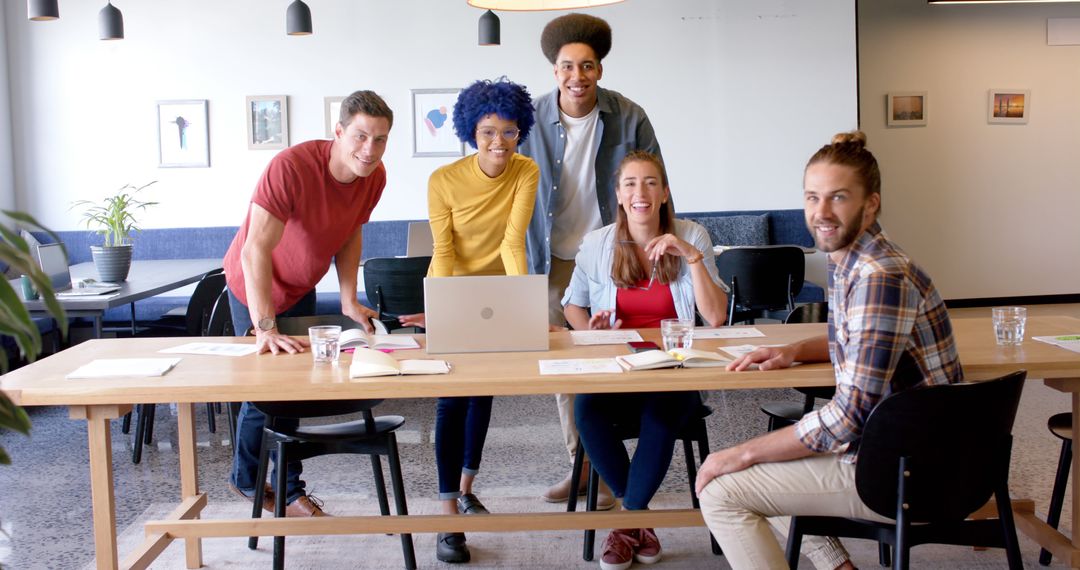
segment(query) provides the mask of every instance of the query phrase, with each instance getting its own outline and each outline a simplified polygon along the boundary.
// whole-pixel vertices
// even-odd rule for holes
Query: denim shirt
[[[558,102],[559,93],[558,88],[534,101],[536,123],[526,140],[518,147],[518,152],[535,160],[541,170],[534,212],[526,234],[529,273],[546,274],[550,272],[551,258],[550,238],[553,220],[554,195],[558,190],[565,148],[565,132],[561,123]],[[597,87],[597,103],[600,113],[598,124],[598,146],[595,165],[597,197],[602,223],[606,225],[613,223],[617,206],[614,176],[620,162],[631,150],[644,150],[660,156],[660,150],[650,121],[642,108],[617,92]]]
[[[568,304],[589,308],[594,312],[601,310],[612,310],[610,323],[614,325],[617,287],[611,276],[614,258],[615,225],[612,224],[586,234],[576,258],[576,265],[568,287],[561,302],[564,307]],[[726,291],[726,287],[719,277],[710,238],[707,231],[701,225],[688,220],[676,219],[673,233],[703,253],[701,262],[705,266],[712,280]],[[678,319],[694,319],[696,315],[696,304],[691,273],[689,264],[682,263],[676,280],[669,284]]]

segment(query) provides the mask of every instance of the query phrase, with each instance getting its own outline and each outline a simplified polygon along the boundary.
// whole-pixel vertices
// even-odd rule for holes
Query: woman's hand
[[[648,258],[651,262],[656,263],[665,255],[673,255],[686,258],[692,260],[696,258],[699,259],[704,255],[692,245],[676,236],[672,234],[668,233],[652,239],[645,245],[644,250]]]
[[[589,318],[589,330],[618,329],[623,325],[621,319],[616,319],[613,325],[611,323],[611,317],[614,311],[608,310],[599,310]]]
[[[418,314],[401,315],[397,316],[398,320],[403,327],[413,327],[426,328],[426,313],[416,313]]]

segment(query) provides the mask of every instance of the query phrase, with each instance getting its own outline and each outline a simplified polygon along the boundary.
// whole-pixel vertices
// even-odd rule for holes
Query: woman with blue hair
[[[527,275],[525,233],[533,212],[540,170],[532,160],[516,153],[518,144],[525,141],[534,122],[531,97],[523,86],[501,79],[496,81],[477,81],[461,92],[453,109],[454,130],[459,139],[470,144],[477,152],[436,170],[429,179],[428,203],[431,229],[434,239],[434,252],[428,275],[435,277],[471,275]],[[478,471],[492,408],[492,396],[438,398],[436,415],[435,444],[440,498],[444,514],[483,514],[488,512],[472,491],[472,483]],[[463,533],[439,533],[436,556],[442,562],[468,562],[470,557]],[[402,324],[421,324],[422,315],[401,316]]]

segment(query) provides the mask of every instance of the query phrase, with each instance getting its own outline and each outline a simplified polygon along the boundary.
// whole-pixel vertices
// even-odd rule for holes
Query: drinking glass
[[[334,325],[324,325],[322,326],[314,326],[309,328],[309,336],[313,358],[316,364],[325,363],[335,364],[339,361],[341,327]]]
[[[1027,310],[1022,307],[993,307],[992,312],[992,318],[995,336],[997,344],[1003,346],[1013,346],[1020,345],[1024,339]]]
[[[674,348],[692,348],[694,321],[691,319],[665,319],[661,321],[661,331],[664,351],[668,351]]]

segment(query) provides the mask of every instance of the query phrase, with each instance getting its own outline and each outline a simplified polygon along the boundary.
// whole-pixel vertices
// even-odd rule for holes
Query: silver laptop
[[[410,222],[408,226],[406,257],[424,257],[433,255],[433,236],[428,221],[421,222]]]
[[[39,264],[42,269],[49,277],[53,288],[58,295],[67,297],[78,296],[89,296],[100,295],[114,292],[120,290],[120,285],[113,283],[102,283],[84,284],[77,288],[73,288],[67,258],[60,243],[40,244],[37,248],[37,255]]]
[[[435,354],[444,353],[529,351],[545,351],[549,348],[548,324],[547,275],[527,275],[523,276],[472,276],[425,278],[424,283],[427,352]]]

